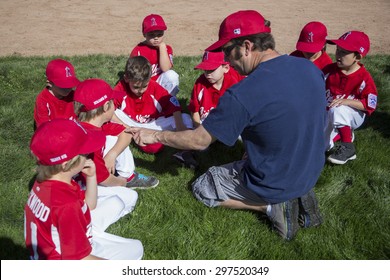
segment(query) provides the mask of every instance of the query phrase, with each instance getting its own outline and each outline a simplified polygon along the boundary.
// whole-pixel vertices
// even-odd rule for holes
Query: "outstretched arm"
[[[160,131],[152,130],[141,128],[132,128],[125,130],[128,132],[133,134],[133,138],[137,144],[143,146],[145,145],[159,142],[163,144],[177,149],[188,150],[204,150],[212,143],[216,140],[201,124],[199,127],[194,130],[187,130],[174,132],[172,131]]]

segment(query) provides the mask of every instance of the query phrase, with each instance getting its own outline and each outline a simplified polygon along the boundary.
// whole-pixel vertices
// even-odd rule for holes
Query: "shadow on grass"
[[[0,259],[3,260],[24,260],[28,259],[29,254],[28,250],[24,247],[16,244],[9,238],[4,237],[0,237]]]
[[[367,128],[365,127],[370,127],[377,131],[381,133],[383,137],[388,138],[390,138],[390,116],[389,114],[384,112],[377,111],[372,114],[372,115],[368,117],[363,125],[362,129]]]
[[[35,182],[37,175],[38,174],[34,174],[34,175],[30,180],[28,184],[28,188],[29,192],[30,192]]]

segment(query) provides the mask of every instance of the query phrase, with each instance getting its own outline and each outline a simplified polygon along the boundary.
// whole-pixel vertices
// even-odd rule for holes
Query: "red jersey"
[[[110,174],[105,164],[103,153],[105,148],[105,144],[102,148],[94,152],[91,158],[94,162],[96,167],[96,175],[98,184],[104,181],[108,178]],[[117,136],[125,130],[125,127],[122,125],[110,122],[105,123],[102,127],[98,127],[86,122],[82,122],[80,123],[86,130],[99,131],[103,133],[107,136],[111,135],[112,136]],[[83,180],[83,185],[85,185],[85,178],[86,177],[82,176]]]
[[[324,69],[326,81],[327,98],[330,102],[336,98],[352,99],[361,101],[368,115],[372,114],[375,110],[377,105],[377,90],[373,79],[370,74],[366,69],[363,64],[358,63],[361,67],[355,72],[346,76],[337,65],[337,63],[333,63]]]
[[[321,70],[322,70],[328,65],[333,63],[333,62],[329,55],[324,51],[322,51],[322,53],[320,57],[319,57],[315,60],[312,62]],[[290,54],[292,56],[305,58],[302,52],[298,50],[296,50]]]
[[[114,90],[125,92],[126,96],[120,100],[116,100],[116,106],[129,116],[132,119],[140,123],[148,123],[157,119],[160,117],[170,117],[173,113],[182,109],[176,97],[171,95],[161,86],[156,82],[151,79],[146,90],[141,97],[136,96],[130,89],[127,83],[122,80],[114,87]]]
[[[200,119],[202,123],[206,118],[212,109],[216,108],[220,98],[228,88],[242,80],[245,77],[240,75],[237,71],[230,67],[229,71],[224,74],[224,79],[220,90],[216,89],[206,78],[203,73],[196,81],[194,85],[191,98],[188,107],[189,111],[194,113],[198,112],[200,115]]]
[[[143,42],[141,42],[134,48],[130,54],[130,57],[139,56],[143,56],[148,59],[148,60],[151,64],[152,68],[152,74],[151,79],[155,81],[159,77],[162,72],[162,71],[159,64],[159,49],[148,45]],[[169,58],[172,65],[173,65],[173,51],[171,46],[167,45],[166,44]]]
[[[85,194],[76,182],[72,181],[70,185],[63,182],[52,180],[48,180],[41,183],[35,182],[25,207],[25,243],[30,252],[30,258],[42,260],[47,259],[51,260],[68,259],[81,259],[89,255],[92,250],[92,228],[90,211],[84,200]]]
[[[43,123],[55,119],[59,118],[70,119],[76,119],[76,116],[74,112],[73,99],[73,90],[69,95],[62,99],[59,99],[52,94],[49,90],[45,88],[36,98],[35,106],[34,111],[34,119],[37,127]]]

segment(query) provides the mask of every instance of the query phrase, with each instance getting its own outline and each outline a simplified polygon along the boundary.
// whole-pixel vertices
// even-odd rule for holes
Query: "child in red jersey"
[[[328,43],[337,45],[336,54],[336,62],[328,66],[324,69],[326,80],[327,97],[329,104],[329,125],[327,133],[329,144],[329,150],[333,147],[335,141],[340,139],[340,144],[333,149],[328,157],[328,161],[335,164],[344,164],[350,160],[356,159],[355,147],[353,143],[354,137],[353,131],[362,125],[366,116],[372,114],[375,110],[377,106],[377,90],[373,79],[360,60],[369,53],[370,43],[369,38],[365,33],[358,31],[345,32],[339,39],[332,40],[328,40]]]
[[[78,84],[80,82],[76,77],[74,68],[72,64],[62,59],[54,59],[47,64],[46,71],[47,83],[46,87],[36,98],[34,113],[35,126],[38,127],[43,123],[58,118],[75,119],[75,117],[73,106],[73,90]]]
[[[228,88],[242,80],[245,77],[240,75],[239,73],[229,66],[229,63],[224,60],[224,52],[211,52],[205,51],[201,63],[197,65],[194,69],[199,69],[204,71],[195,82],[188,108],[192,115],[193,124],[196,129],[206,118],[210,112],[212,110],[217,107],[218,101]],[[192,151],[183,151],[175,154],[174,157],[185,165],[191,168],[196,168],[198,165],[194,158]]]
[[[326,46],[327,28],[323,23],[314,21],[309,23],[305,25],[301,31],[299,38],[296,44],[296,50],[289,55],[298,57],[302,57],[307,59],[313,62],[319,69],[323,70],[325,66],[326,66],[332,63],[332,60],[326,52]]]
[[[74,95],[75,107],[75,111],[82,126],[87,129],[91,130],[102,131],[106,136],[106,141],[104,149],[95,151],[93,158],[97,171],[97,178],[100,194],[108,192],[121,193],[118,197],[122,197],[125,205],[129,204],[129,212],[134,207],[137,195],[132,189],[143,188],[153,188],[157,186],[159,182],[156,178],[143,175],[135,172],[135,166],[133,156],[129,148],[132,139],[132,135],[125,132],[125,128],[123,125],[111,122],[115,109],[114,98],[122,97],[123,93],[112,90],[111,86],[103,80],[99,79],[87,79],[79,84]],[[129,202],[125,203],[130,197],[135,197],[134,203]]]
[[[142,25],[142,32],[145,40],[137,45],[131,52],[130,57],[139,56],[143,56],[148,59],[152,66],[152,74],[151,79],[156,81],[172,95],[176,96],[179,90],[179,75],[172,69],[173,65],[173,54],[172,47],[164,42],[164,33],[167,27],[162,17],[156,14],[150,14],[144,18]]]
[[[204,73],[198,77],[194,85],[190,101],[188,108],[192,114],[192,116],[194,127],[198,127],[205,119],[212,109],[216,108],[220,97],[222,96],[227,89],[243,79],[244,77],[237,73],[234,69],[230,67],[228,62],[225,61],[223,52],[210,52],[206,51],[203,55],[202,62],[195,67],[195,69],[199,69],[204,71]]]
[[[69,260],[84,259],[128,259],[141,258],[143,253],[142,244],[137,240],[126,239],[112,234],[95,232],[91,220],[91,210],[95,208],[97,204],[96,170],[92,159],[87,159],[87,155],[103,146],[105,138],[102,133],[86,130],[79,124],[72,120],[62,119],[56,119],[39,126],[30,143],[31,152],[37,158],[37,176],[25,207],[25,237],[26,247],[30,250],[30,259],[46,260],[58,260],[65,259]],[[82,190],[72,178],[80,172],[86,176],[86,191]]]
[[[191,118],[188,114],[182,114],[180,104],[175,96],[171,96],[167,91],[151,78],[151,65],[145,57],[141,56],[138,56],[129,58],[126,64],[124,78],[113,88],[115,90],[127,93],[124,97],[116,100],[118,109],[115,112],[114,120],[129,127],[143,127],[158,130],[175,130],[179,131],[193,128]],[[160,143],[143,146],[139,146],[142,151],[154,154],[160,152],[164,146]]]

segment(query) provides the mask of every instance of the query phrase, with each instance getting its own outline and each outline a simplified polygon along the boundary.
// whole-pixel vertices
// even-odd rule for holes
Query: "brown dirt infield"
[[[31,56],[36,55],[81,55],[101,53],[117,55],[128,54],[135,45],[143,39],[141,32],[141,23],[143,18],[150,13],[157,13],[163,16],[168,26],[165,41],[172,46],[175,55],[201,55],[204,49],[217,39],[219,24],[229,14],[238,10],[251,9],[258,10],[265,18],[269,19],[279,52],[286,53],[293,51],[301,29],[308,21],[321,21],[327,26],[330,38],[337,38],[347,30],[360,30],[366,32],[371,40],[371,54],[378,53],[390,54],[390,0],[286,0],[274,1],[258,0],[254,1],[242,0],[209,1],[205,0],[149,0],[145,1],[123,0],[0,0],[0,56],[13,55]],[[333,45],[328,48],[329,53],[334,52]]]

